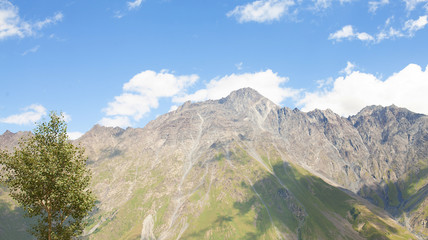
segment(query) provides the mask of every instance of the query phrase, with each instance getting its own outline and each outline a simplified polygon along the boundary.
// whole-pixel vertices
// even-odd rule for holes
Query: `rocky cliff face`
[[[187,102],[175,111],[162,115],[142,129],[124,129],[96,126],[75,142],[85,146],[89,159],[89,165],[94,175],[92,185],[99,199],[96,210],[92,214],[85,234],[88,239],[192,239],[210,238],[233,239],[310,239],[360,239],[369,238],[384,239],[398,237],[410,239],[415,237],[389,217],[386,213],[354,194],[358,194],[392,213],[402,224],[422,237],[427,237],[427,207],[428,117],[393,106],[385,107],[370,106],[350,118],[341,117],[329,110],[317,110],[306,113],[297,109],[281,108],[251,89],[241,89],[220,100],[195,103]],[[338,188],[350,190],[348,194]]]

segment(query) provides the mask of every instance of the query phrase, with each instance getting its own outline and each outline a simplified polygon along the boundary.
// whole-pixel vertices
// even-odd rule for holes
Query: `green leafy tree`
[[[90,173],[86,166],[86,159],[83,148],[74,146],[69,140],[66,132],[67,128],[63,115],[52,112],[50,116],[50,121],[38,124],[30,137],[21,140],[18,147],[11,153],[4,151],[0,152],[0,161],[2,165],[2,180],[9,188],[11,197],[17,201],[26,212],[28,216],[35,218],[36,222],[30,231],[37,239],[60,240],[70,239],[81,234],[84,227],[84,219],[94,206],[95,199],[88,187],[90,180]]]

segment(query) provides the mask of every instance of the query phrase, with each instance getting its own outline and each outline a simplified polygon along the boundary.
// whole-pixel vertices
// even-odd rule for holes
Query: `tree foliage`
[[[30,232],[39,239],[58,240],[65,240],[81,234],[84,226],[83,219],[93,207],[95,199],[88,187],[90,180],[90,173],[86,166],[86,159],[83,148],[74,146],[69,140],[66,132],[67,127],[62,114],[58,115],[52,111],[50,115],[50,121],[38,124],[30,137],[21,140],[18,146],[13,153],[4,151],[0,152],[0,162],[3,166],[2,180],[9,188],[11,197],[16,200],[25,211],[29,217],[34,217],[37,221]]]

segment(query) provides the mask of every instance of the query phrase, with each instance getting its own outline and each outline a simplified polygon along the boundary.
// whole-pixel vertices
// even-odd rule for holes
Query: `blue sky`
[[[355,114],[366,105],[395,105],[408,108],[413,111],[428,114],[428,0],[376,0],[370,1],[348,0],[261,0],[257,1],[239,0],[194,1],[186,0],[144,0],[122,1],[0,0],[0,134],[7,129],[13,131],[32,130],[35,122],[42,120],[52,110],[65,112],[72,138],[90,129],[93,125],[142,127],[159,115],[173,110],[187,100],[200,101],[225,97],[231,90],[251,86],[280,106],[297,107],[305,111],[329,108],[344,116]]]

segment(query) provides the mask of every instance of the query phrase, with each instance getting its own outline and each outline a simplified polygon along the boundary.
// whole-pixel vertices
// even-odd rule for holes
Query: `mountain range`
[[[97,197],[96,208],[91,212],[82,239],[428,239],[428,117],[396,106],[368,106],[355,115],[345,118],[329,110],[316,110],[308,112],[278,106],[251,88],[245,88],[233,92],[225,98],[194,103],[186,102],[176,110],[160,116],[142,128],[113,128],[96,125],[73,143],[84,146],[93,176],[91,186]],[[32,239],[24,231],[30,220],[22,219],[22,212],[7,195],[7,189],[3,185],[0,189],[0,239]],[[7,130],[0,138],[0,148],[12,150],[20,138],[28,136],[29,132],[12,133]]]

